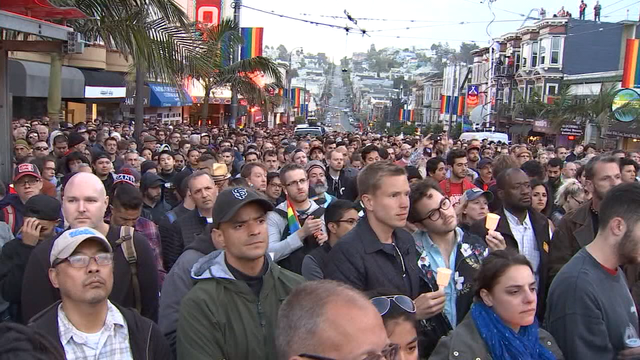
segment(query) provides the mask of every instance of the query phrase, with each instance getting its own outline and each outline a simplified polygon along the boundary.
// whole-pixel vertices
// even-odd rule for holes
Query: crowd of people
[[[131,125],[98,120],[51,129],[45,120],[14,120],[14,168],[11,184],[0,184],[0,358],[41,359],[370,359],[630,359],[640,356],[640,342],[637,306],[640,302],[640,190],[637,176],[640,152],[618,150],[605,153],[592,145],[548,146],[541,144],[508,144],[480,139],[459,142],[443,133],[404,136],[335,132],[318,137],[294,136],[290,129],[241,129],[151,124],[135,137]]]

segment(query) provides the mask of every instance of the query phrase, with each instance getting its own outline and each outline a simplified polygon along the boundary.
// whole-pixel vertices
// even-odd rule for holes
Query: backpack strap
[[[138,277],[137,254],[133,240],[134,232],[134,228],[129,226],[122,226],[120,230],[120,237],[117,242],[121,247],[124,255],[129,265],[131,274],[131,278],[134,295],[135,304],[135,308],[139,314],[142,308],[141,299],[141,291]]]

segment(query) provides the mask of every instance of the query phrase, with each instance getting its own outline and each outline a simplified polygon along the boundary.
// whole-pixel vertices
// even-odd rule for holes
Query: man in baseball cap
[[[304,281],[302,277],[272,264],[271,257],[266,253],[269,245],[266,213],[273,208],[270,202],[253,190],[239,187],[225,189],[219,194],[213,210],[214,223],[212,233],[213,241],[225,250],[210,253],[202,258],[193,266],[192,277],[198,282],[180,302],[180,312],[177,335],[177,357],[187,359],[201,358],[262,359],[275,352],[275,341],[272,335],[275,329],[275,320],[281,303],[280,299],[286,297],[293,288]],[[234,318],[234,326],[223,330],[216,325],[217,319],[228,318],[229,306],[245,315]],[[261,315],[254,311],[243,311],[255,307],[255,299],[261,299]],[[208,334],[210,341],[201,341],[203,334]],[[253,331],[260,328],[265,331]]]
[[[493,178],[492,165],[492,158],[482,158],[478,163],[477,168],[478,176],[474,182],[474,185],[483,190],[483,191],[487,191],[495,182]]]
[[[81,243],[87,240],[94,240],[101,246],[103,251],[110,254],[113,252],[111,245],[104,235],[100,232],[94,229],[87,227],[79,227],[81,228],[70,229],[66,231],[56,239],[51,250],[49,258],[52,269],[53,268],[70,257]],[[76,265],[75,260],[70,260],[72,266]],[[112,260],[112,255],[109,262],[110,264]],[[100,260],[96,259],[100,265]]]
[[[41,193],[43,184],[39,170],[36,165],[29,163],[23,163],[18,165],[14,168],[13,177],[13,184],[16,194],[10,194],[0,201],[0,221],[3,221],[9,225],[15,236],[22,226],[25,209],[24,204],[32,197]]]

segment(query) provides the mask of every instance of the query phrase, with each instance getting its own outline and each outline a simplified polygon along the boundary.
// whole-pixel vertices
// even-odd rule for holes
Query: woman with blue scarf
[[[476,279],[476,299],[469,313],[454,331],[440,341],[429,359],[434,360],[445,360],[452,359],[463,360],[486,359],[501,360],[560,360],[564,358],[554,339],[548,332],[539,328],[535,317],[537,300],[535,278],[529,261],[523,256],[511,250],[498,250],[490,253],[484,260]]]

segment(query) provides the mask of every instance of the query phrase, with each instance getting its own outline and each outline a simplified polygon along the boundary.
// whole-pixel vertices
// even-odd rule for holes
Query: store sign
[[[126,98],[126,87],[109,87],[89,86],[85,86],[85,98]]]
[[[220,19],[221,0],[196,0],[196,21],[203,24],[204,26],[208,26],[217,25]]]
[[[611,108],[614,118],[622,122],[631,122],[638,118],[640,114],[640,94],[633,89],[627,88],[629,89],[622,89],[618,90],[612,102]]]
[[[560,133],[561,135],[572,136],[582,136],[583,134],[583,129],[580,125],[574,124],[566,124],[561,126]]]
[[[476,107],[479,103],[479,96],[478,85],[469,85],[467,91],[467,97],[466,102],[467,100],[467,106],[472,107]]]

